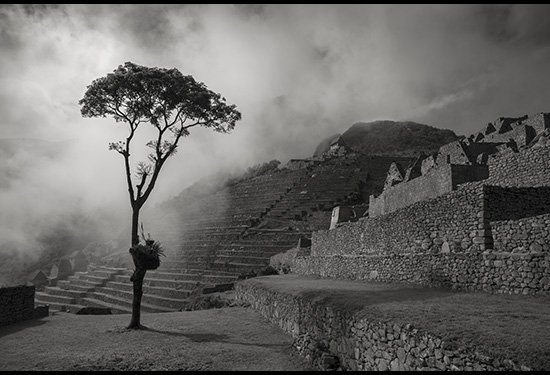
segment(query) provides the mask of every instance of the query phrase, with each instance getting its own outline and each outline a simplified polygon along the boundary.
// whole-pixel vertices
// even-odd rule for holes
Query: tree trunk
[[[132,329],[138,329],[143,328],[140,323],[140,309],[143,290],[143,281],[146,273],[146,269],[143,269],[138,266],[139,264],[134,254],[132,254],[133,262],[134,260],[135,269],[131,279],[133,283],[133,292],[132,311],[131,322],[127,328]],[[138,226],[139,218],[139,208],[133,206],[132,221],[132,247],[139,244]]]
[[[132,312],[131,321],[128,328],[133,329],[138,329],[143,328],[140,323],[140,308],[143,291],[143,281],[146,273],[145,269],[136,268],[131,278],[133,285],[133,293]]]
[[[137,207],[133,207],[132,210],[132,221],[131,238],[131,242],[132,246],[139,244],[139,236],[138,232],[139,218],[139,210],[141,210]]]

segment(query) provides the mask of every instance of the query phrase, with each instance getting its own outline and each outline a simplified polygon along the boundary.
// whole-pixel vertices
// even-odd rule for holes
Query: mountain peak
[[[315,150],[314,156],[320,155],[329,148],[335,137],[340,136],[344,143],[354,151],[374,155],[413,156],[422,153],[426,154],[436,152],[440,146],[453,141],[459,138],[453,131],[449,130],[436,128],[431,126],[410,121],[377,120],[370,122],[359,122],[355,123],[341,135],[336,135],[328,138],[322,141]]]

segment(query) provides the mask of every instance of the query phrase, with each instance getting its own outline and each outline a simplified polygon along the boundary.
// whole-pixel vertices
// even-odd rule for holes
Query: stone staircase
[[[133,271],[128,269],[90,266],[88,272],[78,272],[67,280],[59,280],[56,286],[47,286],[43,292],[35,292],[35,305],[49,305],[50,310],[77,313],[86,307],[107,308],[113,313],[132,313],[133,285],[130,278]],[[160,270],[148,271],[144,280],[141,312],[152,313],[178,311],[186,308],[189,304],[191,295],[200,288],[204,291],[220,289],[230,289],[234,281],[239,277],[235,274],[228,272],[220,274],[206,273],[202,270],[192,270],[178,271],[176,262]]]

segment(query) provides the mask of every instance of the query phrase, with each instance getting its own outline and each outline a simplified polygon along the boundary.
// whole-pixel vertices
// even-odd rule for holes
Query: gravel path
[[[0,371],[13,370],[312,370],[304,359],[298,356],[291,347],[292,339],[253,310],[239,307],[197,311],[151,314],[142,314],[142,323],[149,329],[136,331],[124,329],[130,319],[130,315],[76,315],[60,313],[42,319],[23,322],[0,328]]]

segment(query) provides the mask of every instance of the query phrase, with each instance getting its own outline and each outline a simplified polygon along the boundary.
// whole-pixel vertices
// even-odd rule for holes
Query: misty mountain
[[[421,152],[428,153],[436,152],[440,146],[453,141],[459,138],[452,130],[440,129],[428,125],[407,121],[397,121],[381,120],[366,123],[362,122],[355,123],[340,136],[344,144],[354,150],[366,154],[378,155],[409,156],[417,155]],[[314,155],[319,155],[329,149],[331,143],[338,139],[337,134],[322,141],[316,148]]]

